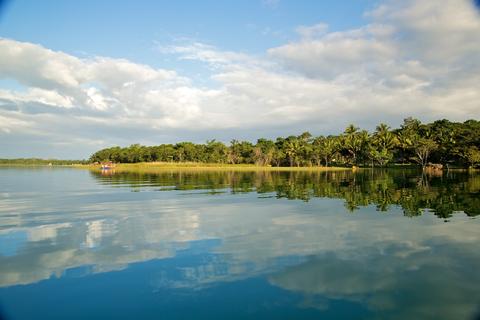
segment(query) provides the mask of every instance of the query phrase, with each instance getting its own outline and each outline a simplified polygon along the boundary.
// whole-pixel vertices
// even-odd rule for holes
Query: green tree
[[[450,160],[453,160],[456,155],[454,151],[456,150],[456,134],[457,128],[455,124],[445,119],[441,120],[438,120],[427,126],[430,133],[431,138],[437,143],[438,147],[436,150],[436,160],[442,163],[446,163]]]
[[[214,163],[226,163],[227,161],[228,149],[222,142],[217,141],[214,139],[210,140],[207,140],[206,147],[207,158],[207,162]]]
[[[308,131],[303,133],[297,137],[300,144],[298,158],[299,163],[303,165],[304,166],[311,166],[312,164],[312,154],[313,150],[311,142],[312,140],[312,136]]]
[[[376,127],[376,130],[372,138],[372,143],[370,144],[369,153],[370,158],[377,162],[381,166],[383,166],[393,159],[393,154],[392,150],[396,147],[397,143],[397,139],[395,135],[390,131],[390,127],[382,123]]]
[[[480,164],[480,151],[477,147],[473,146],[470,146],[466,151],[464,155],[464,157],[467,162],[470,166],[470,167],[474,167],[479,164]]]
[[[346,149],[347,154],[347,158],[352,165],[357,165],[360,157],[363,153],[367,153],[367,146],[369,137],[368,132],[364,130],[360,131],[358,127],[356,127],[352,124],[346,128],[342,137],[343,147],[345,151]]]
[[[413,147],[415,154],[414,160],[422,166],[422,169],[425,169],[426,166],[431,153],[438,148],[437,144],[434,140],[426,138],[419,138],[414,142]]]
[[[235,139],[234,139],[230,142],[230,146],[229,148],[227,157],[229,163],[234,164],[240,163],[241,159],[241,150],[239,141]]]
[[[397,130],[397,137],[398,145],[400,149],[401,153],[401,161],[404,162],[409,159],[413,157],[413,152],[414,142],[418,139],[420,130],[421,122],[418,120],[410,117],[405,119],[399,130]]]
[[[328,167],[334,155],[339,149],[339,142],[337,137],[331,136],[326,137],[322,136],[318,136],[320,137],[315,138],[313,142],[313,156],[315,161],[318,166],[321,165],[321,161],[323,160],[326,167]]]
[[[276,150],[275,144],[273,141],[261,138],[259,139],[258,139],[254,149],[253,155],[254,163],[261,166],[270,165],[274,159]]]
[[[342,142],[344,147],[348,153],[348,158],[350,158],[352,164],[356,164],[357,160],[357,156],[361,149],[361,142],[358,138],[358,132],[359,128],[354,126],[355,125],[351,124],[345,129],[343,136]]]
[[[300,164],[299,157],[301,150],[302,145],[300,141],[297,137],[293,136],[289,136],[285,141],[283,145],[285,154],[288,159],[290,167],[297,166]]]

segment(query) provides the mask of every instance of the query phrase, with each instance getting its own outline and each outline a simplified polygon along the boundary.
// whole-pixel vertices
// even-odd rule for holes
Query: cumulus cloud
[[[240,52],[226,51],[198,42],[161,46],[158,54],[175,55],[179,61],[192,60],[207,65],[213,85],[207,87],[196,84],[194,80],[172,70],[158,69],[128,60],[105,57],[81,58],[35,44],[8,39],[0,39],[0,78],[15,81],[18,88],[0,89],[0,134],[12,141],[24,135],[23,144],[27,143],[25,125],[14,125],[8,119],[28,123],[31,134],[42,133],[46,144],[61,136],[65,143],[74,138],[88,139],[93,132],[101,136],[106,145],[114,144],[174,142],[183,139],[198,141],[199,137],[226,139],[235,138],[253,138],[254,129],[271,138],[278,134],[287,135],[309,130],[316,134],[337,133],[351,121],[370,129],[379,121],[398,126],[404,117],[413,116],[426,121],[442,118],[459,121],[480,116],[480,92],[477,88],[480,81],[480,14],[470,0],[425,1],[409,1],[387,1],[364,15],[370,23],[355,29],[331,32],[323,22],[297,28],[298,39],[268,50],[265,54],[254,56]],[[77,123],[65,131],[59,123]],[[81,157],[86,157],[93,149],[86,147]],[[10,149],[0,156],[14,155]]]
[[[327,32],[328,28],[328,25],[324,23],[320,23],[312,26],[301,26],[296,29],[297,33],[301,36],[305,38],[309,39],[323,35]]]
[[[213,67],[221,67],[226,65],[230,65],[234,63],[246,63],[253,62],[251,57],[245,54],[229,51],[221,51],[214,47],[214,46],[198,42],[194,42],[192,43],[181,44],[166,46],[159,46],[159,51],[162,53],[174,54],[178,55],[181,60],[195,60],[207,63]]]

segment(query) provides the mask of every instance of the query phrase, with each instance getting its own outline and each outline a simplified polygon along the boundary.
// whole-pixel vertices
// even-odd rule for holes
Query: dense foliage
[[[418,164],[424,167],[429,163],[438,163],[446,165],[475,166],[480,165],[480,121],[470,120],[461,123],[439,120],[429,124],[422,124],[419,120],[407,118],[398,130],[383,124],[378,125],[372,134],[353,125],[348,126],[341,135],[313,137],[308,131],[298,136],[280,137],[274,141],[261,138],[254,144],[250,142],[233,140],[228,146],[221,142],[214,140],[207,141],[204,145],[190,142],[182,142],[175,144],[163,144],[155,146],[144,146],[135,144],[125,148],[117,147],[106,148],[95,153],[89,158],[91,162],[110,161],[124,163],[151,162],[187,162],[249,164],[277,166],[320,166],[341,165],[374,166],[384,166],[390,163]]]

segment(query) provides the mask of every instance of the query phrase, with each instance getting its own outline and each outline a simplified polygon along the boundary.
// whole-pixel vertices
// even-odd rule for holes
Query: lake
[[[479,319],[480,308],[480,174],[454,172],[432,175],[406,170],[372,170],[328,172],[264,172],[168,171],[156,174],[97,172],[68,168],[2,168],[0,174],[0,319],[321,319]]]

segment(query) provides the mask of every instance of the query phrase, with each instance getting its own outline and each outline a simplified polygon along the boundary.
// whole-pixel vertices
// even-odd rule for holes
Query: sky
[[[314,135],[340,134],[350,122],[372,131],[380,121],[396,128],[409,116],[428,122],[443,118],[455,121],[480,118],[480,1],[466,0],[303,1],[299,0],[197,1],[18,1],[0,1],[0,158],[30,157],[84,159],[97,150],[115,145],[126,146],[135,143],[150,145],[188,141],[202,143],[209,139],[216,139],[227,143],[232,139],[255,141],[258,137],[275,138],[309,131]]]

